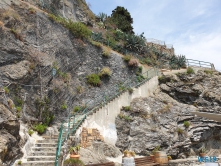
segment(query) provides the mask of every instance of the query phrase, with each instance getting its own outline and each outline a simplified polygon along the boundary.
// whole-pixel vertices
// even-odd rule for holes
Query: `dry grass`
[[[133,58],[131,58],[128,63],[129,66],[132,67],[138,67],[138,65],[139,63],[137,59]]]
[[[23,36],[16,31],[15,29],[11,29],[10,32],[14,34],[15,38],[23,42],[24,42]]]
[[[106,57],[110,57],[111,53],[111,48],[107,47],[103,47],[103,50],[102,55]]]
[[[98,48],[102,48],[102,44],[99,42],[95,42],[97,41],[90,40],[90,43]]]
[[[107,76],[111,76],[112,73],[109,67],[104,67],[100,72],[98,75],[101,77]]]
[[[11,9],[9,9],[5,11],[2,15],[2,16],[4,19],[7,18],[12,17],[16,20],[21,21],[20,15],[15,11]]]
[[[4,23],[0,21],[0,27],[3,27],[4,25]]]

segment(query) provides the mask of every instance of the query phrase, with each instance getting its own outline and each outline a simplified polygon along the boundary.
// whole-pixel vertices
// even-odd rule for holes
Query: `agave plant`
[[[103,41],[103,38],[102,33],[98,32],[100,33],[92,33],[92,36],[91,37],[94,41],[101,42]]]
[[[106,14],[102,12],[103,13],[99,13],[97,17],[101,20],[100,21],[104,23],[107,18],[107,14]]]

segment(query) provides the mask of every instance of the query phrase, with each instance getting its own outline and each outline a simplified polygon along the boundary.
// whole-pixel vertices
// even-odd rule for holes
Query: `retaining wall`
[[[151,79],[139,87],[134,89],[133,93],[131,95],[129,92],[125,92],[115,99],[107,104],[91,115],[89,115],[79,129],[77,130],[76,135],[80,137],[80,133],[81,133],[83,127],[90,128],[97,128],[103,136],[104,137],[104,141],[113,145],[115,145],[115,144],[117,140],[117,133],[115,123],[115,119],[120,112],[120,109],[124,106],[129,106],[131,101],[135,98],[140,97],[147,97],[153,94],[153,92],[157,89],[158,83],[158,76],[156,76]]]

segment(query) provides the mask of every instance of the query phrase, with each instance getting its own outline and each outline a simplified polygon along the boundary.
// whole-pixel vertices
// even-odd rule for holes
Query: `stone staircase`
[[[18,162],[21,161],[21,166],[54,166],[55,164],[55,160],[56,152],[58,141],[59,134],[56,134],[52,135],[41,135],[41,139],[36,140],[36,141],[33,147],[31,147],[30,151],[27,156],[22,158],[23,159],[16,160],[13,166],[17,166],[19,165]],[[68,124],[67,122],[63,124],[63,132],[62,139],[65,139],[66,134],[68,130]],[[77,120],[76,123],[73,124],[74,119],[72,118],[71,117],[70,130],[78,124]],[[85,116],[83,115],[78,115],[74,117],[79,120]]]

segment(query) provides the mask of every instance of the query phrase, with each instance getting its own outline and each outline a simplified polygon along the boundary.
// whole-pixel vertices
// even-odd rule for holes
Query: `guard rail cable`
[[[59,158],[62,146],[64,142],[68,139],[70,135],[74,135],[76,131],[78,128],[86,118],[88,114],[92,113],[96,110],[108,103],[120,95],[125,92],[130,88],[136,88],[140,86],[152,78],[159,75],[160,73],[157,68],[152,68],[147,71],[139,76],[143,79],[141,80],[136,77],[132,79],[128,79],[122,83],[118,84],[107,90],[102,94],[89,101],[85,104],[85,107],[74,113],[74,115],[70,113],[65,122],[64,120],[62,124],[61,124],[57,147],[56,151],[55,166],[59,166]],[[69,124],[65,126],[65,123]],[[72,125],[72,131],[71,128],[71,123]]]

